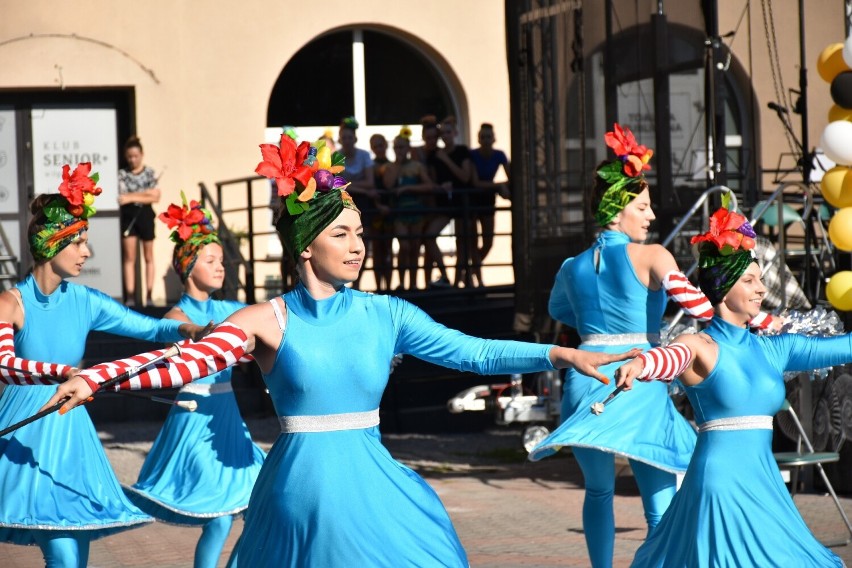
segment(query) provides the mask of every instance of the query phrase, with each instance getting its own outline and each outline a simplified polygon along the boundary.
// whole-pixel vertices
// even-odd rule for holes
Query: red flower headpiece
[[[94,214],[95,210],[93,206],[94,198],[102,193],[102,189],[96,186],[99,180],[99,174],[95,173],[90,176],[92,166],[91,162],[80,163],[71,173],[70,165],[64,164],[62,170],[62,181],[58,189],[67,202],[65,208],[71,216],[85,219]]]
[[[629,128],[623,128],[615,122],[613,132],[606,133],[605,138],[606,143],[623,163],[623,170],[624,174],[630,177],[637,177],[644,171],[651,169],[648,163],[653,155],[653,151],[638,143]]]
[[[297,144],[286,132],[281,135],[279,145],[267,144],[260,144],[263,160],[255,169],[258,174],[275,180],[279,196],[284,197],[288,212],[292,215],[298,215],[308,209],[310,200],[314,197],[317,191],[328,192],[333,189],[346,187],[348,183],[344,178],[337,175],[343,171],[345,159],[342,153],[333,151],[321,141],[316,147],[305,141]]]
[[[171,235],[171,240],[179,244],[187,240],[195,234],[204,235],[215,233],[212,223],[212,217],[209,211],[202,208],[198,201],[193,200],[188,203],[185,194],[181,191],[182,205],[170,204],[165,212],[160,213],[158,218],[167,225],[169,229],[174,229]]]
[[[691,240],[691,244],[709,242],[716,246],[720,255],[727,256],[742,251],[751,251],[754,247],[756,234],[747,219],[742,215],[725,207],[721,207],[709,218],[709,229],[705,234],[694,236]]]

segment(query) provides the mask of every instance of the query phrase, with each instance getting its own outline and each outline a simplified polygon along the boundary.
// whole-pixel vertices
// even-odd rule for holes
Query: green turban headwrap
[[[301,254],[321,232],[333,222],[345,208],[352,209],[360,213],[348,192],[341,188],[334,188],[326,192],[317,191],[309,202],[309,207],[300,213],[292,214],[283,206],[274,225],[281,236],[287,252],[296,264]]]
[[[750,251],[742,251],[724,256],[720,254],[718,249],[712,243],[702,243],[699,248],[699,263],[698,284],[713,306],[719,304],[732,287],[743,274],[751,263],[756,261]]]
[[[699,286],[713,306],[718,304],[742,275],[751,263],[756,261],[751,251],[755,245],[756,234],[747,219],[742,215],[723,205],[710,217],[708,231],[691,239],[691,243],[698,246],[699,259],[698,264],[699,269],[698,280]],[[723,203],[730,200],[723,198]]]

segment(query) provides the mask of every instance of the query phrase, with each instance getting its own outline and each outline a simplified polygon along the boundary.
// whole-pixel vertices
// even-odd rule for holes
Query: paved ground
[[[564,566],[588,566],[580,517],[582,493],[578,468],[570,455],[553,457],[538,463],[527,462],[520,447],[518,430],[495,429],[483,433],[450,435],[385,435],[385,443],[396,457],[419,471],[439,493],[453,519],[473,566],[494,568]],[[92,546],[89,565],[93,568],[159,567],[191,567],[194,546],[200,530],[155,524],[96,541]],[[121,481],[132,483],[160,423],[104,424],[99,429],[108,454]],[[626,567],[644,536],[644,522],[639,498],[629,470],[625,465],[619,475],[615,502],[617,530],[615,567]],[[830,497],[821,495],[799,495],[796,499],[805,519],[818,537],[825,541],[841,540],[848,535]],[[38,548],[0,545],[0,566],[7,568],[28,568],[43,565]],[[277,433],[277,422],[271,419],[248,421],[255,440],[267,449]],[[852,545],[833,548],[852,567]],[[227,556],[243,526],[239,521],[235,526],[223,557]],[[852,498],[843,498],[844,506],[852,514]]]

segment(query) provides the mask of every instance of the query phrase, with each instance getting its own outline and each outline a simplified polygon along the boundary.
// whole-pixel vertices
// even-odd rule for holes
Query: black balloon
[[[838,74],[831,83],[830,90],[831,96],[835,104],[845,109],[852,109],[852,71],[845,71]]]

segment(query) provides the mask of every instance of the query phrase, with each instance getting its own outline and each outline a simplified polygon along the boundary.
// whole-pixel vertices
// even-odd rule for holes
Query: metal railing
[[[282,275],[282,279],[273,283],[257,281],[257,263],[273,263],[283,264],[281,257],[258,253],[255,238],[268,238],[278,236],[271,223],[262,228],[255,219],[255,213],[260,211],[271,212],[269,198],[260,204],[252,193],[259,190],[254,184],[263,183],[267,196],[272,195],[267,177],[252,176],[221,181],[215,184],[215,192],[211,193],[204,183],[199,183],[202,205],[210,209],[215,215],[226,258],[226,284],[224,289],[227,297],[235,297],[241,290],[244,294],[246,303],[256,303],[259,290],[266,290],[270,287],[287,289],[287,275]],[[458,205],[453,207],[421,207],[416,209],[416,215],[445,215],[454,221],[439,236],[454,238],[460,234],[469,234],[473,240],[473,246],[477,246],[480,232],[476,231],[476,214],[487,210],[497,212],[510,210],[509,206],[488,207],[471,205],[470,195],[483,190],[473,189],[453,189],[453,193],[458,197]],[[427,234],[411,234],[405,237],[395,235],[392,230],[379,235],[370,235],[368,227],[368,239],[388,241],[388,246],[392,245],[393,240],[406,239],[422,240]],[[449,288],[453,293],[478,294],[486,292],[487,288],[466,286],[465,288]],[[487,261],[483,258],[481,268],[512,267],[512,262]],[[389,217],[393,218],[394,214],[411,215],[412,210],[391,208]],[[444,257],[458,256],[459,251],[451,246],[442,251]],[[399,265],[399,260],[392,254],[391,262],[393,273],[404,267]],[[494,230],[494,238],[511,237],[511,232]],[[241,235],[227,224],[226,220],[231,220],[231,226],[245,226],[245,232]],[[362,272],[375,272],[375,265],[362,267]],[[246,254],[242,251],[241,242],[245,238]],[[449,293],[439,289],[429,290],[435,293]],[[225,202],[231,202],[240,204],[232,207]]]

